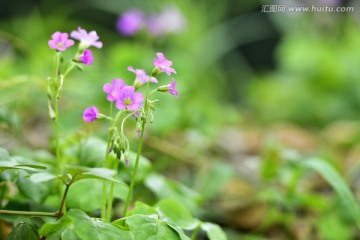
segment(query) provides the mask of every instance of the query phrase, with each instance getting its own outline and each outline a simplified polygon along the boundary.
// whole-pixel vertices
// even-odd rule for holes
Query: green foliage
[[[158,174],[154,173],[148,177],[145,182],[146,186],[157,195],[158,198],[161,199],[170,197],[174,197],[192,211],[196,210],[200,204],[202,200],[201,196],[196,192],[191,189],[180,183],[164,177]]]
[[[346,207],[348,212],[352,214],[354,222],[360,230],[360,209],[358,204],[345,181],[335,169],[334,167],[324,160],[319,158],[311,158],[303,162],[304,165],[314,170],[323,176],[326,181],[332,186],[340,198],[343,202],[345,207]]]
[[[43,225],[44,221],[42,219],[35,217],[33,217],[29,219],[29,221],[24,222],[20,222],[7,237],[7,240],[38,240],[39,238],[38,229]]]
[[[92,212],[101,207],[102,181],[95,179],[85,179],[75,183],[70,187],[67,199],[67,206],[71,208],[77,208],[82,209],[87,212]],[[114,190],[114,197],[124,200],[128,192],[128,186],[120,183],[116,183]]]
[[[165,240],[188,240],[190,239],[185,237],[180,239],[179,236],[164,220],[160,219],[158,215],[144,215],[136,214],[138,215],[133,215],[127,218],[126,221],[131,231],[134,235],[134,239]]]
[[[203,230],[206,232],[210,240],[226,240],[227,238],[225,234],[219,226],[215,224],[211,223],[204,222],[206,223],[202,223],[201,228]]]
[[[70,239],[81,240],[100,240],[117,239],[132,240],[134,239],[132,233],[121,229],[111,224],[107,223],[88,217],[85,213],[80,210],[76,209],[71,209],[67,214],[60,219],[55,222],[51,223],[47,223],[43,225],[39,232],[41,236],[46,236],[46,240],[60,240],[58,239],[66,240]]]

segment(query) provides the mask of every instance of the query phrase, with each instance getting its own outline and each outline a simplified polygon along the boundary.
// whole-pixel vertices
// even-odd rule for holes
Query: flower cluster
[[[126,109],[130,111],[137,111],[141,107],[144,100],[142,93],[135,92],[135,87],[126,85],[123,80],[119,79],[114,79],[112,83],[113,84],[106,83],[103,87],[103,91],[108,94],[107,95],[107,99],[110,101],[116,101],[116,107],[120,110]]]
[[[139,112],[143,108],[148,106],[144,106],[144,101],[150,101],[150,99],[144,99],[144,95],[142,93],[135,91],[142,85],[149,82],[156,83],[158,82],[154,76],[164,72],[169,76],[176,72],[172,67],[172,62],[166,59],[163,53],[157,53],[157,58],[154,59],[154,68],[150,76],[142,69],[136,69],[131,66],[128,67],[128,70],[132,72],[136,75],[133,85],[129,85],[125,84],[124,80],[120,79],[113,79],[111,83],[105,83],[103,87],[103,91],[107,94],[107,100],[111,102],[115,102],[116,108],[121,111],[124,110],[130,111],[135,118],[139,120]],[[92,122],[97,119],[101,116],[106,116],[98,113],[97,107],[93,107],[85,109],[83,116],[84,122]],[[158,87],[155,91],[166,92],[171,94],[177,97],[178,93],[175,87],[176,82],[173,78],[173,80],[170,84]],[[146,93],[147,98],[149,93]]]
[[[139,9],[131,9],[123,13],[118,19],[116,25],[117,30],[124,36],[132,36],[136,34],[140,30],[145,28],[152,36],[160,36],[171,33],[177,33],[181,32],[184,28],[186,23],[185,19],[179,9],[174,6],[165,6],[159,13],[148,16],[146,16],[144,12]]]
[[[77,58],[73,61],[82,63],[88,65],[92,64],[94,59],[92,53],[93,52],[87,48],[93,46],[97,48],[102,48],[103,44],[99,39],[98,35],[97,35],[96,31],[92,31],[88,32],[80,27],[79,26],[77,31],[72,31],[70,35],[72,38],[80,41],[79,48],[79,53]],[[60,52],[64,52],[68,48],[74,45],[74,40],[70,39],[68,33],[64,33],[57,31],[52,36],[52,38],[48,42],[49,47],[56,50]]]

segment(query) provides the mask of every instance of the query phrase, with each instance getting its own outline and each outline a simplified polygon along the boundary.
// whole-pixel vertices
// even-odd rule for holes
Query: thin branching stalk
[[[142,149],[144,135],[146,120],[148,112],[148,103],[149,91],[149,87],[150,79],[152,78],[152,74],[151,74],[148,81],[147,80],[146,91],[145,102],[144,107],[145,117],[143,120],[141,127],[141,131],[137,152],[134,169],[128,193],[124,207],[122,217],[126,217],[127,212],[132,195],[133,190],[135,183],[136,176]],[[125,224],[125,221],[122,223]]]
[[[54,217],[58,217],[58,212],[38,212],[26,211],[22,211],[4,210],[0,210],[0,214],[18,215],[27,216],[45,216]]]

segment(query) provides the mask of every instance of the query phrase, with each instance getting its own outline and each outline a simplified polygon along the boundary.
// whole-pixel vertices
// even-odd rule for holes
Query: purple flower
[[[142,94],[140,93],[135,92],[135,87],[133,86],[125,86],[119,91],[115,92],[116,103],[116,107],[120,110],[126,109],[132,111],[138,111],[141,106],[144,99]]]
[[[48,41],[48,44],[51,49],[55,49],[59,51],[64,51],[69,47],[73,45],[74,45],[74,41],[70,39],[68,39],[68,34],[66,33],[62,33],[58,31],[52,35],[52,39]]]
[[[144,13],[141,11],[137,9],[132,9],[127,11],[120,16],[117,21],[116,27],[117,29],[122,35],[127,36],[131,36],[133,35],[142,28],[144,20]]]
[[[156,82],[158,82],[156,78],[152,77],[150,79],[150,76],[146,74],[145,70],[141,69],[134,69],[131,65],[130,67],[129,65],[128,70],[135,73],[136,75],[135,81],[134,84],[135,87],[138,87],[147,82],[150,80],[150,82],[158,83]]]
[[[110,101],[116,101],[115,94],[117,92],[126,85],[124,84],[124,80],[120,79],[113,79],[112,84],[106,83],[103,87],[103,91],[108,94],[107,96],[107,100]]]
[[[87,108],[85,110],[83,116],[84,121],[87,122],[91,122],[95,121],[98,117],[98,110],[95,106],[91,106],[93,107]]]
[[[101,41],[97,41],[99,38],[96,32],[97,31],[90,31],[88,34],[86,30],[85,30],[80,27],[78,27],[78,31],[72,31],[70,36],[75,39],[79,40],[80,42],[80,47],[81,49],[85,49],[91,46],[93,46],[97,48],[102,48],[103,44]]]
[[[87,65],[93,64],[92,63],[94,59],[92,55],[92,51],[88,49],[84,50],[84,53],[79,57],[79,61]]]
[[[176,83],[176,81],[174,78],[173,81],[169,84],[167,88],[169,93],[177,97],[178,97],[178,93],[175,87]]]
[[[185,18],[179,10],[179,9],[174,6],[167,6],[163,8],[163,9],[159,14],[151,16],[146,20],[147,27],[150,33],[154,36],[158,36],[163,35],[169,33],[180,33],[184,28],[186,24]]]
[[[175,79],[171,79],[173,80],[170,84],[162,86],[161,85],[158,89],[157,87],[157,91],[170,93],[171,94],[177,97],[178,97],[178,91],[176,89],[176,81]]]
[[[172,61],[167,60],[164,56],[163,53],[156,53],[158,59],[155,58],[154,60],[154,64],[159,71],[164,72],[168,75],[170,76],[172,72],[176,74],[176,72],[173,68],[169,67],[172,65]]]

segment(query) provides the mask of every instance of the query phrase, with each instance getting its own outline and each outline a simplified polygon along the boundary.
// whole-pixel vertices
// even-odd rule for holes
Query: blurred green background
[[[156,171],[183,182],[203,195],[204,199],[200,214],[222,225],[231,239],[357,239],[360,235],[351,216],[351,210],[332,189],[333,185],[300,164],[293,165],[291,161],[303,162],[310,156],[318,156],[335,169],[355,195],[359,196],[360,112],[360,7],[357,1],[325,0],[298,1],[210,0],[140,1],[106,0],[22,1],[0,2],[0,145],[12,152],[44,149],[52,152],[52,123],[47,114],[46,78],[52,74],[53,52],[46,43],[55,31],[70,32],[80,26],[89,31],[95,29],[104,45],[102,49],[92,49],[96,59],[91,66],[85,66],[84,72],[73,71],[66,80],[61,101],[61,138],[67,139],[77,135],[106,138],[106,123],[85,124],[82,119],[83,109],[95,105],[104,113],[109,108],[101,86],[115,78],[122,78],[130,84],[135,76],[127,70],[128,65],[151,72],[156,51],[161,52],[174,63],[179,99],[159,94],[160,102],[154,116],[154,124],[149,125],[144,154],[151,160]],[[162,34],[151,34],[145,27],[132,36],[124,36],[116,27],[119,16],[132,9],[139,9],[147,16],[158,16],[171,9],[162,22],[171,30]],[[353,6],[352,12],[262,12],[264,6]],[[167,84],[169,80],[166,76],[159,76],[159,84]]]

